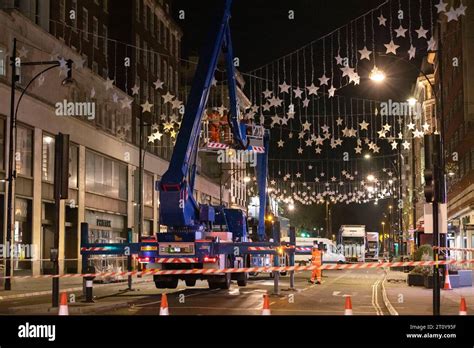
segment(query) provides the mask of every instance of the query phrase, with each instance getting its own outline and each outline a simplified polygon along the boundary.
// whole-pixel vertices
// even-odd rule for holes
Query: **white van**
[[[313,245],[323,243],[326,250],[324,251],[323,256],[323,263],[345,263],[346,259],[343,253],[338,250],[335,243],[331,240],[326,238],[310,238],[296,237],[296,243],[295,264],[298,265],[309,265],[311,262],[311,253]],[[289,242],[289,237],[282,238],[282,242]]]

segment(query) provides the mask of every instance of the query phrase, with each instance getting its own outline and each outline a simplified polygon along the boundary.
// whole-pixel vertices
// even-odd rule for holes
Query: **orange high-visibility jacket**
[[[315,248],[313,248],[312,251],[312,264],[316,266],[318,266],[322,265],[322,253],[319,249]]]

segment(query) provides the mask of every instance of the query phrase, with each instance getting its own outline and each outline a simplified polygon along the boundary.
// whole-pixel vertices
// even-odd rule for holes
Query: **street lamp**
[[[367,160],[371,158],[371,155],[368,153],[367,152],[364,156],[365,160],[366,158]]]
[[[15,94],[19,77],[16,72],[17,70],[17,39],[13,38],[12,56],[10,57],[11,77],[11,85],[10,116],[8,120],[9,124],[8,139],[8,166],[6,182],[8,182],[6,232],[6,245],[12,245],[12,234],[13,218],[14,196],[13,198],[14,182],[17,174],[14,168],[15,140],[17,116],[20,104],[23,97],[28,89],[35,80],[43,74],[52,69],[65,65],[68,69],[66,78],[62,82],[63,87],[71,84],[75,81],[72,78],[72,60],[51,61],[21,62],[21,67],[26,66],[48,66],[34,76],[23,89],[17,101],[16,102]],[[6,258],[4,276],[5,274],[4,290],[11,290],[12,261],[10,256]],[[53,290],[53,307],[58,307],[59,298]],[[59,278],[55,277],[53,280],[53,288],[59,288]]]
[[[374,180],[376,179],[374,175],[370,174],[367,176],[367,180],[370,182],[376,181]]]
[[[369,76],[369,78],[373,81],[377,83],[380,83],[385,80],[386,76],[384,72],[376,67],[375,65],[374,67],[370,73]]]
[[[291,202],[288,206],[288,210],[291,211],[293,211],[295,208],[294,204],[292,203]]]

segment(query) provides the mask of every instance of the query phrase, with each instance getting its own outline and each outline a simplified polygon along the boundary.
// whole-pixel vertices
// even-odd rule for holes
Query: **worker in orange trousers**
[[[319,246],[315,245],[314,245],[312,249],[312,265],[318,267],[322,266],[322,258],[323,252],[319,248]],[[312,283],[321,284],[322,272],[322,270],[317,268],[312,271],[312,273],[310,281]]]

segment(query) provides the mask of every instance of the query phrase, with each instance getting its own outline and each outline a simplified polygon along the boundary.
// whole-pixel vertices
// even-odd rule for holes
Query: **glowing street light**
[[[369,76],[369,78],[373,81],[377,83],[380,83],[385,80],[386,76],[384,72],[379,69],[375,66],[374,67],[370,73]]]
[[[376,180],[375,176],[371,174],[370,173],[367,177],[367,180],[370,182],[372,182]]]
[[[252,179],[248,176],[245,176],[244,179],[244,183],[249,183],[251,180]]]
[[[294,204],[290,203],[288,206],[288,210],[291,211],[293,211],[295,208]]]
[[[417,99],[413,97],[410,97],[407,101],[409,104],[409,106],[415,106],[417,102]]]
[[[368,153],[364,155],[365,160],[366,159],[370,159],[371,157],[372,156]]]

